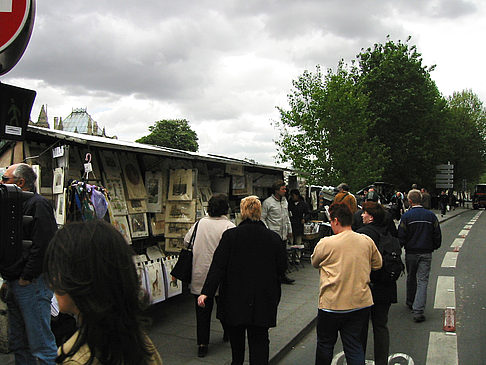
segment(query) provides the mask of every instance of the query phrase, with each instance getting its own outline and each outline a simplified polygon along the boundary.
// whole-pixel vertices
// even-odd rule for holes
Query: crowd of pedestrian
[[[17,364],[162,364],[161,358],[144,329],[141,320],[145,302],[139,283],[131,250],[120,233],[109,224],[101,220],[67,224],[58,231],[52,208],[46,199],[35,192],[36,175],[28,164],[17,164],[9,167],[3,175],[2,183],[15,183],[20,189],[34,193],[24,204],[24,213],[34,216],[28,235],[32,242],[31,247],[25,247],[21,260],[0,268],[4,282],[1,293],[8,305],[10,344]],[[413,188],[406,194],[396,192],[385,207],[375,186],[371,186],[357,199],[346,183],[341,183],[328,210],[332,234],[319,240],[311,256],[311,264],[319,270],[320,285],[318,302],[316,364],[331,364],[337,336],[341,336],[347,363],[364,365],[370,320],[373,330],[375,364],[387,364],[390,342],[387,324],[390,305],[398,302],[396,281],[389,279],[388,254],[384,245],[385,237],[392,237],[405,251],[407,295],[405,303],[410,309],[415,323],[423,322],[432,254],[441,244],[441,231],[436,215],[430,211],[431,197],[427,190]],[[295,281],[287,276],[289,247],[299,247],[303,245],[304,223],[309,219],[310,209],[297,188],[288,193],[285,183],[280,180],[272,185],[272,194],[261,202],[257,196],[244,197],[240,203],[241,223],[237,226],[228,219],[228,197],[217,193],[208,201],[208,214],[193,225],[184,238],[185,245],[193,244],[192,278],[189,287],[194,298],[197,335],[197,356],[204,357],[208,352],[212,308],[217,303],[216,315],[223,327],[223,340],[231,342],[232,364],[244,364],[246,336],[248,341],[250,364],[269,364],[269,328],[276,326],[282,284],[291,284]],[[54,293],[59,311],[75,319],[76,325],[57,349],[56,338],[51,329],[51,299]],[[441,207],[453,206],[450,196],[443,192],[440,199]]]

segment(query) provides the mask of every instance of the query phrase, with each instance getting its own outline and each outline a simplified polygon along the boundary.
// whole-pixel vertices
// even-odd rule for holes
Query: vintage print
[[[192,223],[195,221],[195,210],[196,206],[195,201],[186,202],[182,201],[176,202],[167,202],[166,207],[166,213],[165,217],[166,222],[171,222]]]
[[[131,235],[132,238],[147,237],[148,235],[148,227],[146,215],[145,213],[139,213],[135,214],[131,214],[127,217],[129,217],[129,223]]]
[[[170,170],[169,187],[168,196],[168,200],[192,200],[193,193],[192,191],[193,175],[193,171],[190,169],[179,169],[177,170]]]

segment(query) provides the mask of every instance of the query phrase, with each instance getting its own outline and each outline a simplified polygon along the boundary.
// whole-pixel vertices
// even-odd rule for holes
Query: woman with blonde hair
[[[282,246],[280,237],[274,232],[268,229],[261,220],[261,203],[256,195],[243,198],[240,204],[242,221],[238,227],[229,229],[223,233],[220,243],[216,250],[204,285],[198,300],[198,305],[204,307],[208,297],[213,298],[219,285],[220,306],[218,306],[217,317],[224,322],[227,328],[232,350],[232,365],[243,364],[245,349],[245,331],[248,336],[249,354],[250,364],[268,364],[269,350],[268,328],[276,326],[277,308],[281,293],[279,277],[285,272],[287,266],[286,253]]]

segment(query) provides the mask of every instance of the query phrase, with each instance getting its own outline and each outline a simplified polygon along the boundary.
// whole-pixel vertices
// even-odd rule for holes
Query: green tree
[[[191,129],[187,120],[183,119],[177,119],[175,120],[172,119],[168,120],[163,120],[157,121],[154,125],[149,127],[150,134],[139,139],[136,142],[183,150],[195,152],[198,151],[198,138],[196,132]]]
[[[372,124],[366,109],[368,103],[367,98],[356,85],[353,69],[349,70],[341,61],[336,71],[329,70],[324,77],[318,65],[315,73],[305,71],[293,84],[293,89],[288,96],[289,110],[278,108],[281,121],[276,123],[280,131],[280,140],[276,141],[280,160],[284,162],[288,161],[307,178],[309,183],[316,184],[336,185],[344,180],[353,187],[358,188],[379,177],[382,172],[383,154],[387,150],[381,146],[376,138],[368,138],[367,132]]]
[[[444,132],[446,141],[443,145],[444,148],[442,152],[445,160],[450,161],[454,166],[454,185],[457,189],[461,189],[463,179],[465,179],[470,187],[480,182],[481,176],[485,173],[486,167],[486,111],[479,97],[470,90],[465,90],[461,92],[454,92],[452,96],[448,98],[447,103],[448,110]]]
[[[424,186],[433,186],[435,175],[434,166],[441,163],[441,147],[439,143],[446,104],[429,73],[435,68],[423,66],[421,55],[414,46],[408,44],[409,39],[405,43],[388,40],[385,44],[375,44],[373,48],[362,51],[357,57],[359,66],[359,84],[368,97],[368,110],[371,116],[372,126],[368,130],[369,137],[378,137],[379,141],[388,148],[389,158],[384,166],[383,180],[396,184],[402,189],[407,189],[414,183]]]

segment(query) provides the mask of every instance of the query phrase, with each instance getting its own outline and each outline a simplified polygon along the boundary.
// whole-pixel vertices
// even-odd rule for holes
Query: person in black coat
[[[396,282],[385,282],[381,279],[384,268],[370,273],[370,286],[372,293],[374,305],[372,307],[370,313],[373,328],[374,342],[374,360],[376,365],[384,365],[388,364],[389,349],[389,331],[387,325],[389,308],[392,303],[397,303],[397,287]],[[390,213],[380,204],[376,202],[368,201],[363,204],[363,209],[362,218],[364,225],[357,230],[357,232],[365,234],[371,238],[379,249],[380,235],[385,235],[388,231],[392,236],[397,237],[397,230]],[[366,352],[366,348],[368,329],[368,325],[362,334],[363,347]]]
[[[242,199],[240,206],[241,214],[243,220],[238,227],[229,229],[223,233],[221,241],[214,253],[213,259],[205,282],[198,300],[198,305],[204,308],[206,298],[214,296],[219,285],[220,306],[218,306],[217,317],[226,324],[232,350],[232,365],[243,364],[245,349],[245,331],[247,331],[250,357],[250,364],[268,364],[269,352],[268,328],[276,326],[277,308],[281,294],[280,282],[279,278],[285,273],[287,266],[286,252],[281,244],[281,239],[276,233],[268,229],[260,219],[261,215],[261,204],[257,196],[250,196]]]

